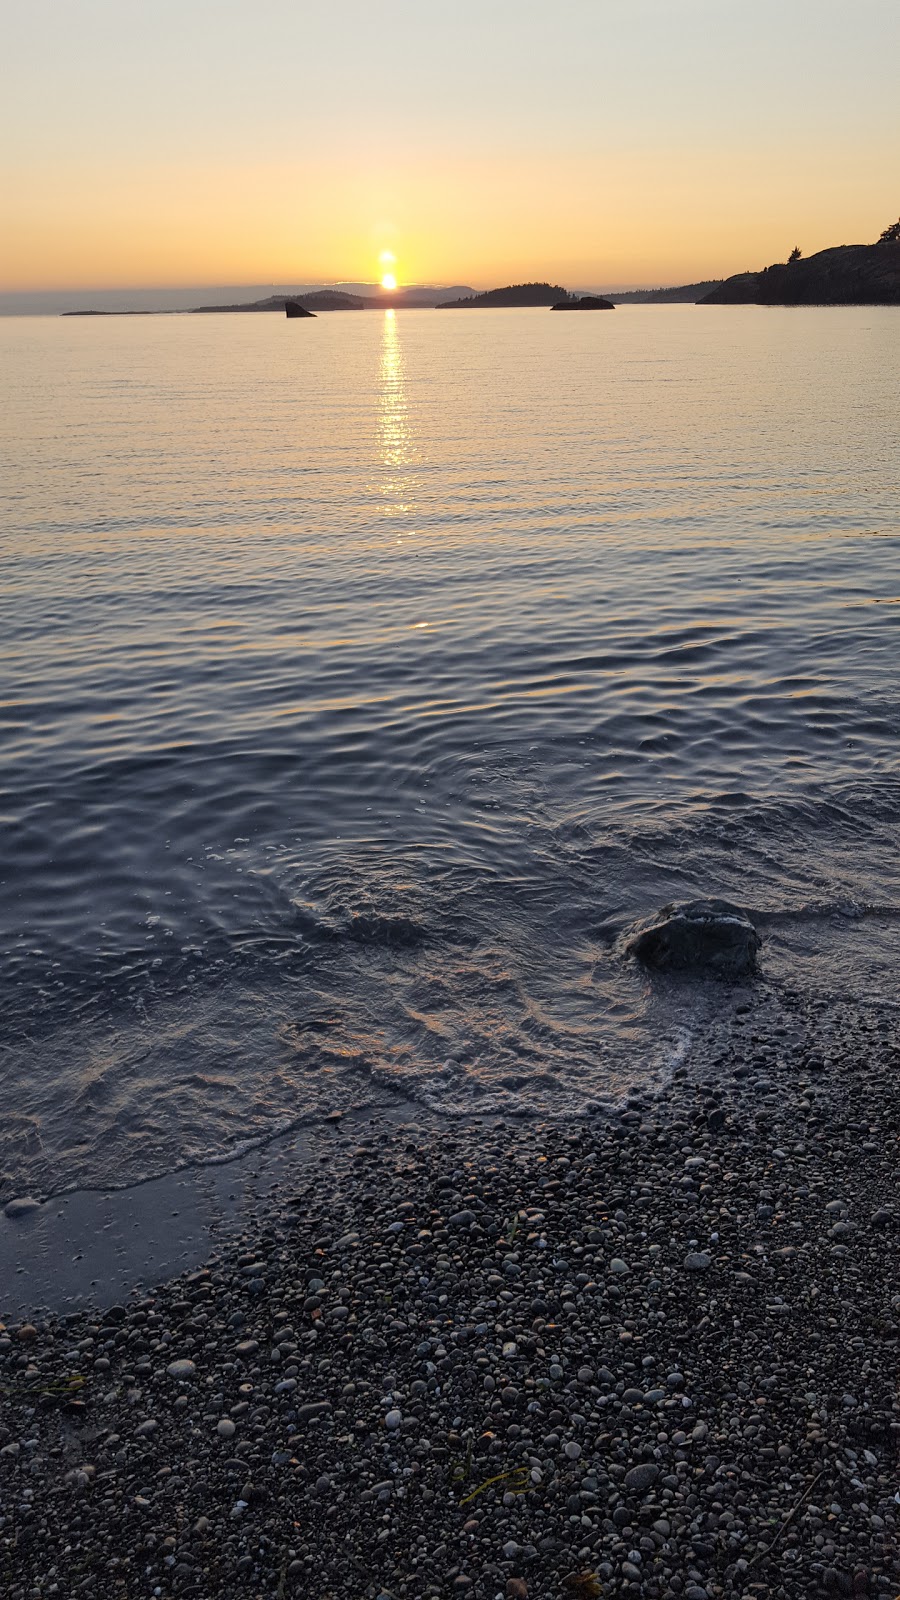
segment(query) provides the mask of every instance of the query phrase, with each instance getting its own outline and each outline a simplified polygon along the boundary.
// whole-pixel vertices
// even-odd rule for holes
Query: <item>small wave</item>
[[[750,911],[753,922],[760,928],[773,928],[794,923],[815,922],[825,920],[844,920],[848,922],[860,922],[870,919],[874,921],[893,922],[900,920],[900,905],[882,904],[850,899],[825,899],[774,910]]]

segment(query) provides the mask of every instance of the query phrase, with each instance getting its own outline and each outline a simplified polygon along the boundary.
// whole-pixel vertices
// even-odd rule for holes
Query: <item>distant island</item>
[[[585,295],[581,296],[569,295],[563,300],[552,305],[551,309],[555,311],[596,310],[615,309],[613,303],[609,300],[599,296]]]
[[[697,303],[722,283],[723,279],[716,279],[675,287],[613,292],[608,292],[608,299],[615,304]]]
[[[899,222],[887,229],[878,242],[867,245],[847,245],[826,249],[804,259],[797,248],[786,263],[776,263],[756,272],[746,272],[731,276],[698,303],[705,305],[751,304],[792,306],[833,305],[900,305],[900,226]]]
[[[560,286],[542,282],[512,285],[487,291],[464,298],[441,303],[436,309],[525,306],[545,306],[552,307],[555,303],[569,298],[568,291]]]
[[[324,290],[298,296],[280,294],[270,296],[258,301],[221,305],[206,305],[192,308],[192,314],[239,313],[284,311],[288,304],[296,305],[313,315],[321,311],[352,310],[364,309],[364,302],[362,298],[339,291]]]

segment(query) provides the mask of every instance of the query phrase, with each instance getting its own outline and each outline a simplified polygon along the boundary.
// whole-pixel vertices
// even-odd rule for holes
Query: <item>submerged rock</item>
[[[700,970],[727,977],[746,976],[754,971],[761,939],[745,911],[725,901],[713,899],[666,905],[651,920],[635,929],[626,941],[626,950],[647,966],[660,970]]]
[[[4,1208],[4,1214],[11,1218],[18,1218],[31,1214],[40,1209],[41,1202],[31,1196],[21,1196],[7,1202]]]

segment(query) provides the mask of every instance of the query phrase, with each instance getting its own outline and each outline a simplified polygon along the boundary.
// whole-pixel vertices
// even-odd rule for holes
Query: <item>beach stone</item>
[[[196,1369],[195,1363],[188,1359],[180,1359],[174,1361],[168,1365],[166,1369],[167,1375],[174,1379],[186,1379],[194,1376]]]
[[[651,1463],[642,1463],[632,1468],[626,1473],[624,1481],[627,1490],[637,1492],[642,1492],[651,1487],[656,1481],[659,1475],[659,1468]]]
[[[30,1196],[12,1198],[4,1207],[4,1214],[11,1219],[21,1218],[32,1213],[41,1208],[41,1202]]]
[[[308,1403],[298,1407],[296,1415],[298,1422],[306,1422],[331,1411],[331,1402],[325,1401]]]
[[[728,978],[747,976],[755,971],[757,954],[761,944],[760,937],[746,913],[729,902],[713,899],[666,905],[647,922],[636,927],[626,939],[625,949],[644,965],[662,971],[705,971]]]
[[[684,1264],[686,1270],[693,1272],[699,1272],[707,1270],[712,1266],[712,1257],[706,1252],[700,1252],[691,1252],[685,1257]]]
[[[385,1425],[389,1430],[393,1431],[399,1428],[402,1422],[402,1412],[398,1409],[394,1408],[387,1413],[385,1417]]]
[[[630,1271],[630,1269],[625,1261],[621,1258],[615,1257],[610,1261],[609,1272],[615,1275],[627,1275]]]
[[[234,1422],[228,1418],[223,1418],[218,1421],[216,1430],[219,1436],[225,1439],[231,1439],[237,1430]]]

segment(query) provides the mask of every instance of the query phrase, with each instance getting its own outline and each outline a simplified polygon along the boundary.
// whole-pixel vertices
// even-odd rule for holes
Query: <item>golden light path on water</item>
[[[396,523],[396,541],[399,545],[416,530],[407,524],[415,517],[415,468],[421,458],[411,427],[406,375],[402,348],[396,315],[392,308],[385,311],[381,346],[378,433],[380,456],[383,472],[381,480],[383,515]]]

